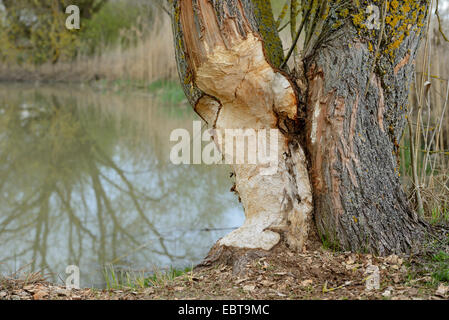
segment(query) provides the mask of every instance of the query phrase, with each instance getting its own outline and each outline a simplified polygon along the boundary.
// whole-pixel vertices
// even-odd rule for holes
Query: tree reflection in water
[[[101,268],[110,262],[128,268],[144,268],[150,271],[154,266],[185,265],[198,262],[206,253],[209,247],[229,230],[206,232],[201,229],[237,227],[243,220],[242,209],[226,186],[231,185],[226,167],[174,166],[169,163],[169,134],[173,128],[190,128],[194,117],[186,107],[165,105],[148,96],[101,94],[79,89],[42,88],[2,86],[0,93],[0,271],[6,274],[30,262],[31,271],[44,270],[53,275],[53,281],[64,277],[65,266],[72,264],[80,266],[83,285],[101,285]]]

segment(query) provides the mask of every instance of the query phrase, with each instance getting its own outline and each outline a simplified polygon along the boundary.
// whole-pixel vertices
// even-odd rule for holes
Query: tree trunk
[[[280,70],[284,57],[269,0],[174,0],[173,25],[179,74],[186,95],[198,114],[214,129],[279,129],[278,170],[274,175],[264,175],[262,165],[235,164],[236,188],[245,210],[246,220],[244,225],[218,242],[217,247],[270,250],[281,243],[297,250],[304,250],[312,221],[312,195],[309,179],[312,185],[315,222],[321,237],[339,248],[383,254],[410,252],[425,235],[427,227],[409,207],[399,179],[398,146],[403,131],[410,82],[413,71],[413,63],[427,14],[428,1],[407,1],[406,8],[397,6],[397,1],[385,1],[382,29],[369,30],[364,23],[366,8],[352,1],[334,2],[310,0],[303,8],[305,26],[304,67],[292,71]],[[218,147],[223,151],[223,143],[217,140]]]
[[[419,248],[428,227],[409,206],[400,182],[399,171],[399,145],[405,124],[410,83],[414,73],[414,62],[427,12],[428,1],[409,1],[410,7],[405,10],[392,4],[384,10],[384,23],[377,32],[369,29],[362,23],[358,23],[355,18],[335,32],[322,33],[306,63],[308,85],[307,118],[307,149],[310,153],[312,166],[311,173],[314,193],[315,219],[320,235],[330,243],[343,249],[361,252],[374,252],[382,255],[394,253],[408,253]],[[363,13],[366,8],[352,8]]]
[[[262,34],[270,34],[268,22],[264,24],[264,30],[260,29],[257,19],[267,8],[274,26],[269,2],[258,1],[261,5],[258,14],[250,1],[229,0],[225,1],[191,0],[175,1],[175,13],[174,18],[178,65],[185,90],[196,112],[210,125],[219,130],[230,129],[253,129],[258,130],[279,129],[277,157],[278,168],[274,174],[265,174],[263,164],[232,164],[236,178],[236,188],[245,210],[246,221],[242,227],[220,240],[218,244],[228,247],[269,250],[282,241],[292,248],[303,250],[311,221],[312,197],[304,153],[296,137],[290,135],[288,127],[293,127],[297,119],[297,109],[298,101],[294,86],[287,77],[273,65],[282,63],[282,53],[281,46],[273,46],[273,50],[264,48]],[[270,35],[279,39],[275,28]],[[223,144],[217,140],[219,147],[223,152]]]

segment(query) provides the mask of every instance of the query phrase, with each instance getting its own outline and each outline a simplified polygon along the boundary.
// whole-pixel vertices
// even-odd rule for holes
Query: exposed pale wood
[[[252,129],[256,130],[286,128],[285,121],[296,121],[298,102],[294,87],[286,75],[275,69],[267,57],[262,38],[251,22],[251,7],[249,1],[229,0],[225,4],[206,0],[183,0],[179,2],[180,16],[180,26],[183,36],[183,48],[195,88],[204,95],[195,102],[195,109],[201,117],[216,129]],[[236,188],[245,209],[246,221],[242,227],[220,240],[220,245],[232,247],[270,250],[284,238],[290,247],[302,250],[307,238],[312,210],[312,198],[306,165],[305,155],[300,145],[283,133],[279,133],[277,155],[279,166],[275,172],[267,175],[263,164],[233,164],[236,177]],[[216,141],[220,148],[224,150],[223,142]]]

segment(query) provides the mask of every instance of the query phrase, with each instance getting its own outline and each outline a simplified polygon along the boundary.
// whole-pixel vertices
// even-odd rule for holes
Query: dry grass
[[[416,210],[434,222],[449,222],[449,216],[449,132],[449,72],[448,57],[449,43],[445,42],[438,30],[439,26],[434,17],[429,26],[428,31],[416,63],[416,73],[410,96],[410,105],[407,117],[408,125],[402,144],[401,160],[402,164],[402,175],[410,195],[410,199]]]
[[[22,287],[39,283],[46,281],[46,277],[40,272],[25,272],[24,270],[30,266],[26,265],[19,269],[10,275],[8,276],[0,276],[0,286],[4,289],[11,290],[15,290]]]
[[[40,66],[28,65],[22,65],[0,64],[0,80],[8,81],[81,82],[102,79],[109,81],[122,80],[130,80],[138,82],[149,83],[159,79],[173,79],[177,76],[170,21],[167,15],[160,15],[151,25],[147,27],[148,33],[144,33],[136,27],[122,32],[121,37],[133,40],[137,44],[128,48],[118,45],[111,48],[105,47],[99,43],[97,53],[92,56],[80,54],[71,62],[59,62],[55,64],[47,63]]]

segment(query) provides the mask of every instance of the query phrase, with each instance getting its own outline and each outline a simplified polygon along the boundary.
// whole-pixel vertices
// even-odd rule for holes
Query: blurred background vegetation
[[[0,0],[0,79],[8,80],[73,81],[83,81],[102,78],[110,80],[127,79],[152,81],[157,77],[152,67],[147,60],[154,55],[163,56],[171,53],[171,33],[168,15],[161,10],[156,1],[138,0]],[[69,30],[64,26],[68,16],[65,12],[65,8],[72,3],[80,8],[81,26],[80,30]],[[163,78],[168,76],[175,71],[172,62],[166,73],[161,70]]]

